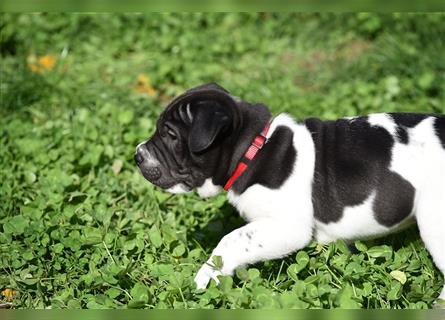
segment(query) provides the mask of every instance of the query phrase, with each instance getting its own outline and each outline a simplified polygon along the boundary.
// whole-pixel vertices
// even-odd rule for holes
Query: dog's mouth
[[[169,188],[165,189],[165,191],[172,193],[185,193],[189,192],[193,190],[194,189],[182,183],[181,183],[173,185]]]
[[[192,183],[186,179],[163,179],[164,175],[162,173],[159,168],[146,168],[139,166],[140,171],[145,179],[149,182],[158,187],[162,189],[167,191],[172,190],[177,190],[183,192],[187,192],[192,191],[194,187]]]
[[[193,190],[193,188],[189,183],[183,182],[162,183],[156,182],[150,182],[153,184],[157,187],[162,189],[162,190],[167,192],[176,194],[179,193],[185,193],[189,192]]]
[[[135,159],[137,165],[141,173],[146,180],[156,186],[168,192],[177,193],[189,192],[195,188],[196,184],[196,178],[193,174],[191,168],[184,164],[173,160],[161,152],[156,148],[151,148],[149,153],[146,145],[137,148]]]
[[[176,182],[162,183],[152,183],[159,187],[165,190],[171,189],[177,187],[182,189],[180,190],[189,191],[193,190],[193,186],[189,183],[184,181],[174,181]]]

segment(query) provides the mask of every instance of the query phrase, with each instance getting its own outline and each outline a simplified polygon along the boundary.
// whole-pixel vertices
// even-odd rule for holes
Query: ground
[[[243,223],[223,196],[201,201],[195,194],[171,196],[147,183],[140,175],[133,161],[135,146],[153,132],[156,118],[170,99],[188,88],[206,82],[216,82],[243,99],[268,105],[274,113],[287,112],[299,120],[313,116],[325,119],[379,112],[401,111],[445,113],[445,14],[390,14],[211,14],[27,14],[2,14],[0,21],[1,38],[0,175],[0,305],[18,308],[341,308],[429,308],[443,286],[443,277],[434,266],[414,227],[385,239],[355,243],[355,254],[342,242],[321,246],[315,243],[285,259],[257,264],[222,279],[219,288],[213,282],[207,291],[195,291],[192,278],[220,238],[229,231]]]

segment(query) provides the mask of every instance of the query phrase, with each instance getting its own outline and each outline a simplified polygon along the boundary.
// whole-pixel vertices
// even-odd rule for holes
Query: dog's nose
[[[141,164],[144,160],[144,159],[139,151],[137,151],[134,156],[134,159],[137,165]]]

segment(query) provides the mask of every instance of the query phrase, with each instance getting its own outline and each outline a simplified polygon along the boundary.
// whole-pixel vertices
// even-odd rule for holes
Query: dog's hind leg
[[[420,194],[416,212],[416,217],[421,237],[427,249],[431,255],[435,264],[440,271],[445,275],[445,182],[441,182],[439,185],[429,188]],[[438,298],[444,300],[440,303],[445,303],[445,283],[444,286]]]
[[[195,278],[195,282],[198,288],[205,288],[210,280],[213,279],[218,282],[217,275],[231,275],[236,268],[261,261],[280,258],[306,246],[310,242],[312,235],[312,226],[309,224],[299,224],[296,218],[294,222],[283,219],[276,219],[266,218],[257,220],[231,232],[222,239],[214,250],[209,260],[201,268]],[[218,269],[213,266],[215,256],[220,256],[222,259],[222,267]]]

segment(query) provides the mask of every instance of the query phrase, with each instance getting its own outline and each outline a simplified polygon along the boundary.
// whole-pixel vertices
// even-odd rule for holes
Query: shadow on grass
[[[216,246],[221,239],[226,235],[232,231],[246,224],[246,222],[241,218],[236,210],[226,201],[220,209],[220,214],[214,217],[202,228],[190,230],[189,229],[188,238],[195,239],[202,247],[206,251],[211,252]]]

